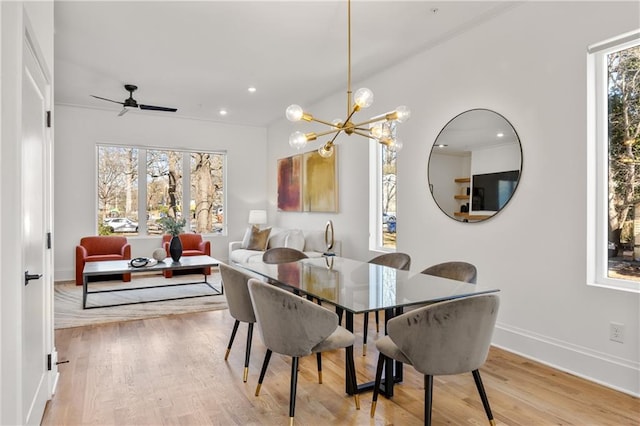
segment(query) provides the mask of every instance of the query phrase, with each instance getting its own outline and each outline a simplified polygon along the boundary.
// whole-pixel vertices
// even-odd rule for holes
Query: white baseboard
[[[640,363],[615,357],[609,354],[600,352],[521,329],[503,324],[496,324],[492,342],[493,345],[500,348],[557,369],[636,397],[640,397]]]

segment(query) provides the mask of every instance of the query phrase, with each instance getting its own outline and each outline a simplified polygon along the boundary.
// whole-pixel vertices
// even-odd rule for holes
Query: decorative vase
[[[183,249],[180,238],[177,236],[173,236],[170,242],[169,248],[169,252],[172,259],[174,263],[178,263],[180,258],[182,255]]]

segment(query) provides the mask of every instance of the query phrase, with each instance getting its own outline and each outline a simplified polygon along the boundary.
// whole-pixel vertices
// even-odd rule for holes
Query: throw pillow
[[[271,228],[267,228],[260,230],[257,226],[253,226],[252,230],[249,243],[247,248],[250,250],[254,250],[265,251],[267,246],[269,235],[271,231]]]
[[[324,231],[311,231],[306,234],[304,251],[306,252],[313,251],[322,253],[327,250],[327,246],[324,239],[325,235],[324,236]]]
[[[267,248],[285,247],[285,241],[288,231],[278,228],[272,227],[267,246]]]
[[[287,234],[285,241],[284,247],[291,248],[301,251],[303,251],[305,244],[305,239],[303,234],[301,230],[290,230]]]
[[[247,227],[244,236],[242,240],[241,247],[243,249],[247,249],[249,245],[249,242],[251,237],[252,231],[252,227]],[[255,225],[253,226],[257,228]]]

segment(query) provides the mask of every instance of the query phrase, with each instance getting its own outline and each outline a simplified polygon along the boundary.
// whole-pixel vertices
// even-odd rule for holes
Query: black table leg
[[[352,395],[358,393],[358,387],[357,383],[355,367],[353,355],[353,344],[352,346],[347,347],[345,353],[345,371],[346,373],[345,390],[347,394]],[[351,332],[353,332],[353,313],[347,311],[345,317],[345,328]]]

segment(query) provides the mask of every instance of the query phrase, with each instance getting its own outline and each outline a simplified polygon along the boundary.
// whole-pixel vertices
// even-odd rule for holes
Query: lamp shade
[[[267,212],[264,210],[250,210],[248,223],[251,224],[261,225],[267,223]]]

